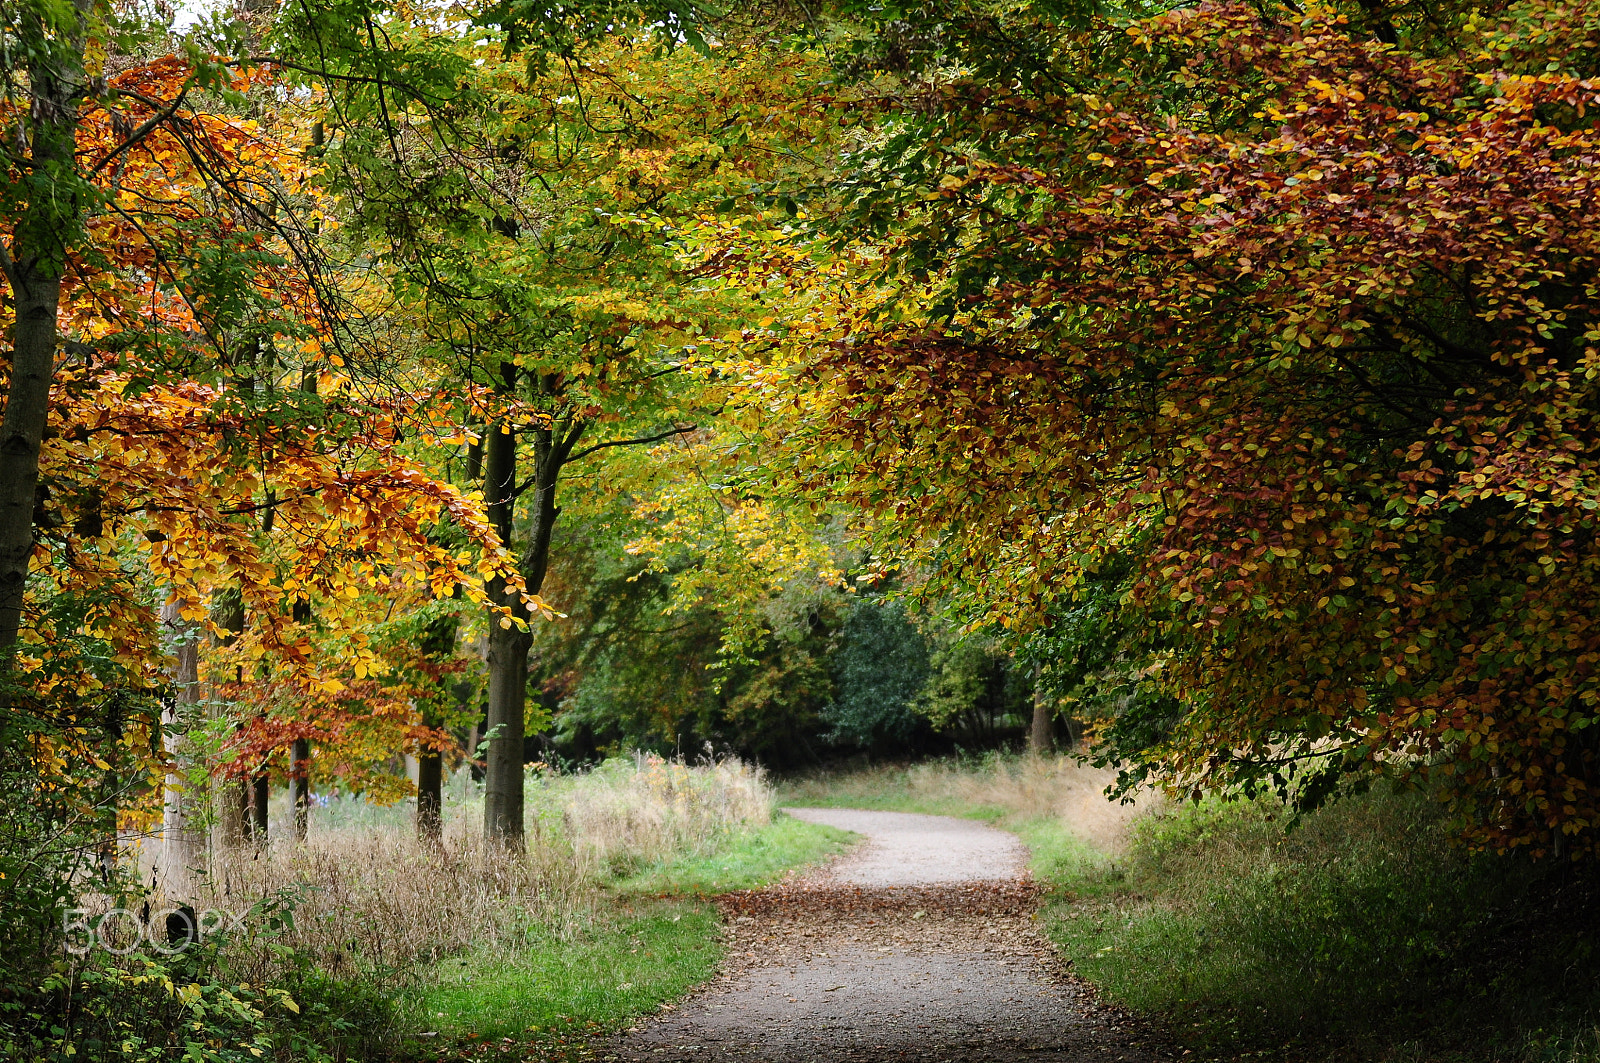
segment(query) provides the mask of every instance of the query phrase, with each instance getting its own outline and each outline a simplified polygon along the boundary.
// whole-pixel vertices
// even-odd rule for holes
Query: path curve
[[[886,1063],[904,1060],[957,1063],[1148,1063],[1157,1057],[1139,1043],[1148,1039],[1119,1013],[1096,1005],[1084,986],[1065,972],[1032,918],[1037,893],[1026,873],[1027,849],[1012,835],[977,823],[946,817],[834,809],[787,809],[795,817],[860,833],[866,840],[834,863],[795,881],[720,899],[729,932],[729,957],[718,977],[681,1005],[652,1018],[606,1044],[602,1058],[620,1060],[791,1063]]]
[[[814,877],[819,882],[877,887],[923,886],[982,881],[1023,881],[1027,876],[1028,850],[1015,835],[973,821],[940,816],[844,809],[785,808],[794,818],[859,833],[867,840]]]

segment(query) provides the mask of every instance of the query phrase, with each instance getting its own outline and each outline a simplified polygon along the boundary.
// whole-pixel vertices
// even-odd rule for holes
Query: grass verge
[[[665,894],[703,897],[736,890],[757,888],[780,879],[791,870],[814,865],[847,848],[858,836],[835,828],[803,821],[777,812],[769,825],[743,834],[722,850],[708,855],[687,856],[662,862],[618,882],[614,889],[620,894]]]
[[[590,928],[567,940],[530,938],[523,947],[481,950],[440,962],[405,1001],[417,1024],[445,1041],[523,1039],[529,1035],[586,1026],[612,1028],[679,996],[710,976],[721,957],[717,912],[707,903],[639,898],[601,915]]]
[[[420,1054],[430,1043],[451,1052],[464,1043],[513,1042],[533,1058],[562,1056],[574,1039],[611,1030],[678,998],[711,976],[723,955],[718,911],[707,899],[714,894],[763,886],[848,848],[856,836],[830,827],[806,823],[779,813],[767,825],[735,834],[709,853],[660,862],[610,885],[611,903],[601,905],[588,926],[563,936],[535,930],[514,946],[496,945],[449,957],[425,971],[401,1002],[412,1026],[428,1036],[411,1047]]]
[[[1592,873],[1461,851],[1454,843],[1438,806],[1421,794],[1372,793],[1295,820],[1269,802],[1214,803],[1168,809],[1140,823],[1124,859],[1083,866],[1055,881],[1056,896],[1043,913],[1048,931],[1077,970],[1113,1000],[1164,1019],[1176,1038],[1200,1058],[1543,1063],[1593,1061],[1600,989],[1593,964],[1599,894]]]

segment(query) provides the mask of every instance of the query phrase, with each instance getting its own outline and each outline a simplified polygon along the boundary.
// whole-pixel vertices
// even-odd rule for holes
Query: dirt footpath
[[[1060,965],[1032,919],[1036,892],[1026,878],[1026,850],[1014,836],[973,822],[941,817],[848,810],[790,809],[792,816],[861,833],[867,841],[824,870],[792,883],[722,898],[731,942],[728,960],[718,978],[682,1005],[611,1041],[599,1055],[619,1060],[885,1063],[898,1060],[1078,1063],[1144,1063],[1158,1057],[1140,1045],[1142,1031],[1111,1009],[1100,1007]]]

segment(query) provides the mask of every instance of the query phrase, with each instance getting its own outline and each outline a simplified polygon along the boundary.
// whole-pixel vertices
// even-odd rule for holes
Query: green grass
[[[1466,853],[1455,846],[1438,807],[1424,796],[1374,793],[1293,821],[1270,802],[1183,806],[1142,821],[1126,858],[1070,868],[1044,912],[1047,931],[1078,971],[1113,1000],[1162,1019],[1184,1046],[1203,1058],[1237,1058],[1249,1053],[1315,1060],[1592,1060],[1592,1029],[1600,994],[1591,961],[1596,928],[1593,880],[1564,868],[1537,868],[1521,861]]]
[[[686,857],[650,868],[620,881],[615,887],[620,894],[663,894],[699,896],[756,888],[780,879],[791,870],[815,864],[849,847],[859,836],[824,825],[807,823],[777,812],[771,824],[735,838],[727,848],[707,856]]]
[[[1030,869],[1037,881],[1053,892],[1069,889],[1075,895],[1100,892],[1108,869],[1112,866],[1111,858],[1074,833],[1058,818],[1015,818],[999,817],[997,825],[1016,833],[1030,849]]]
[[[705,898],[718,893],[758,887],[778,880],[794,869],[816,863],[850,846],[856,835],[777,814],[769,825],[734,836],[715,853],[663,863],[613,883],[611,901],[582,933],[564,940],[536,933],[517,949],[493,949],[447,958],[425,972],[401,1003],[416,1030],[429,1032],[438,1046],[509,1039],[547,1057],[565,1035],[618,1027],[677,998],[711,976],[723,955],[718,912]]]
[[[573,940],[533,939],[515,951],[496,950],[452,958],[437,964],[405,1001],[417,1024],[449,1042],[464,1038],[525,1040],[530,1034],[590,1025],[612,1028],[681,995],[710,976],[721,957],[716,910],[703,902],[640,899],[620,906]]]

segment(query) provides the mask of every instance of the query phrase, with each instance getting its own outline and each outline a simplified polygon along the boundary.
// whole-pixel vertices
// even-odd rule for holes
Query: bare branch
[[[609,441],[593,445],[573,454],[567,460],[569,464],[597,451],[610,447],[642,445],[661,441],[674,436],[687,434],[697,430],[697,425],[681,425],[654,435],[638,438]]]

